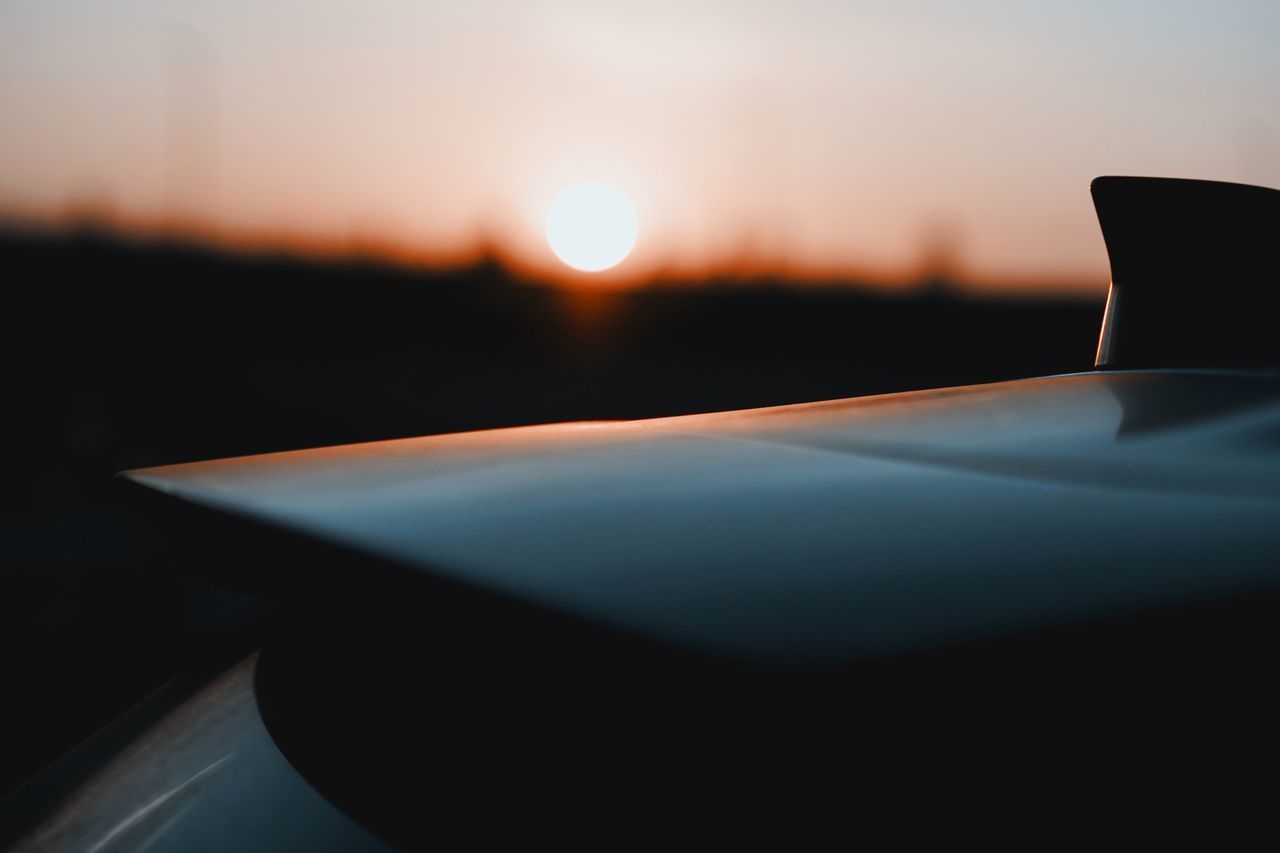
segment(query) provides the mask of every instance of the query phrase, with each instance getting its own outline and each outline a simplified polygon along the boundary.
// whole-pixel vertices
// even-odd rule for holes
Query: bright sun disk
[[[565,190],[553,203],[548,213],[546,231],[549,244],[556,256],[569,267],[586,272],[597,272],[617,265],[627,256],[635,245],[638,228],[634,209],[624,195],[612,186],[601,184],[580,184]]]

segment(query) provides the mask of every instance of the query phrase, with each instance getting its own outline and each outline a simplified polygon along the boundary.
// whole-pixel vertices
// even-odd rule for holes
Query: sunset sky
[[[719,0],[468,0],[464,2],[248,0],[0,0],[0,214],[49,219],[91,201],[125,222],[200,221],[222,239],[400,246],[443,258],[463,257],[484,238],[535,269],[555,267],[543,233],[547,210],[560,191],[576,182],[610,183],[634,203],[640,238],[619,271],[639,279],[661,268],[694,273],[742,265],[797,275],[911,276],[931,246],[947,246],[966,279],[1004,287],[1027,281],[1068,282],[1101,292],[1106,285],[1106,258],[1086,192],[1091,177],[1109,172],[1211,178],[1280,186],[1280,2],[1269,0],[866,2]]]

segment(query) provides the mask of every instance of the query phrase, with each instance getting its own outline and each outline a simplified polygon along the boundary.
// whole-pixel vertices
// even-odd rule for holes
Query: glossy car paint
[[[228,670],[135,735],[126,737],[109,727],[85,748],[104,747],[113,756],[66,792],[51,814],[17,842],[14,851],[60,850],[94,852],[155,850],[194,851],[379,851],[389,849],[328,802],[294,770],[274,744],[261,719],[253,687],[256,654]],[[156,699],[133,711],[131,717],[146,717]]]
[[[839,663],[1266,587],[1280,583],[1280,381],[1271,373],[1154,372],[1096,373],[739,412],[629,423],[555,425],[311,450],[136,471],[131,479],[175,498],[342,545],[395,563],[671,644],[743,662],[808,665]]]

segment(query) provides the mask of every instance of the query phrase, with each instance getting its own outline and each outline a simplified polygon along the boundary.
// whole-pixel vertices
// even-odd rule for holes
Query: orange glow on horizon
[[[368,233],[321,235],[283,229],[237,230],[216,227],[199,219],[181,220],[119,216],[103,205],[75,206],[50,216],[31,211],[0,213],[0,227],[20,231],[30,229],[53,234],[98,233],[113,239],[168,242],[232,254],[338,263],[368,263],[424,272],[449,272],[488,262],[496,264],[517,280],[586,292],[648,286],[730,285],[767,283],[804,288],[839,286],[889,291],[901,290],[932,279],[936,271],[928,266],[912,265],[902,269],[878,269],[855,265],[804,263],[795,258],[771,258],[752,252],[749,246],[707,262],[678,262],[653,252],[642,253],[643,243],[622,264],[590,273],[564,265],[543,240],[532,253],[513,248],[521,242],[507,240],[497,231],[488,231],[483,239],[461,241],[448,246],[418,245]],[[979,276],[959,267],[947,271],[946,282],[961,292],[1042,293],[1048,295],[1105,295],[1107,284],[1066,272],[1023,276]]]

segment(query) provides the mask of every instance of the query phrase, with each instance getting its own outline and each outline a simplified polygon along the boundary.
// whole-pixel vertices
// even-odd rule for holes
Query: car
[[[1105,176],[1091,185],[1113,273],[1093,372],[659,420],[536,426],[287,452],[128,471],[121,481],[193,573],[285,603],[290,616],[261,649],[203,683],[174,686],[149,700],[9,798],[26,823],[16,849],[351,850],[422,847],[460,836],[475,844],[513,836],[615,841],[700,830],[749,838],[764,821],[846,828],[864,784],[919,793],[919,775],[1019,757],[1063,777],[1070,766],[1096,774],[1099,753],[1138,755],[1151,773],[1236,737],[1255,746],[1270,729],[1280,565],[1280,343],[1269,301],[1275,282],[1280,191],[1211,181]]]

